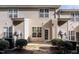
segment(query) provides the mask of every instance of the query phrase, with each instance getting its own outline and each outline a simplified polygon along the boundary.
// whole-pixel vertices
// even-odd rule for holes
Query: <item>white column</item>
[[[24,38],[27,39],[28,39],[29,33],[29,19],[24,19]]]

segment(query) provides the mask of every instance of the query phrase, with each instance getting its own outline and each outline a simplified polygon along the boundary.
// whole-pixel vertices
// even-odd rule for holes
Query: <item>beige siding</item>
[[[23,34],[22,38],[24,38],[24,22],[20,22],[19,24],[15,25],[14,26],[14,33],[16,31],[22,33]]]
[[[39,17],[39,9],[24,9],[24,10],[23,9],[19,10],[19,16],[18,17],[20,17],[20,18],[26,18],[31,20],[29,20],[30,21],[30,24],[29,24],[29,35],[31,37],[31,39],[35,40],[35,39],[41,40],[42,39],[42,40],[45,40],[43,39],[44,38],[44,36],[39,38],[34,38],[32,37],[32,27],[42,27],[45,24],[49,22],[49,20],[53,20],[54,21],[54,10],[52,9],[49,11],[49,18],[41,18]],[[50,39],[52,39],[52,26],[50,27],[49,23],[46,27],[49,26],[49,29],[50,29]],[[58,24],[54,25],[54,28],[53,29],[55,28],[56,25]],[[55,33],[57,32],[54,31]],[[52,24],[52,22],[50,24]],[[53,22],[54,24],[55,22]],[[56,29],[55,30],[56,30]],[[43,33],[44,34],[44,33]],[[54,35],[55,36],[55,35]]]
[[[8,16],[8,14],[7,10],[5,11],[0,11],[0,38],[4,37],[3,36],[3,31],[4,27],[9,26],[7,27],[12,26],[12,21]]]
[[[18,17],[23,18],[27,18],[30,19],[28,18],[36,20],[43,19],[44,19],[44,18],[40,18],[39,15],[39,10],[41,9],[23,9],[19,10],[18,14],[20,15]],[[45,18],[46,19],[50,19],[54,18],[53,14],[54,16],[54,12],[52,8],[49,12],[49,18]]]
[[[43,37],[39,38],[33,38],[32,35],[32,27],[42,27],[44,24],[45,26],[44,27],[48,27],[50,30],[50,38],[51,40],[53,36],[54,39],[57,34],[57,28],[56,30],[57,26],[57,19],[54,18],[54,9],[50,9],[49,14],[49,18],[40,18],[39,15],[39,8],[35,8],[37,9],[19,9],[18,12],[18,18],[23,18],[30,19],[29,22],[30,22],[29,27],[29,35],[32,39],[36,39],[40,40],[40,39],[44,40]],[[8,9],[3,10],[5,11],[0,10],[0,33],[3,33],[3,27],[5,26],[11,26],[13,21],[12,21],[10,17],[9,19]],[[16,26],[15,27],[15,31],[19,29],[20,31],[24,32],[24,24],[23,26],[24,22],[21,23]],[[48,21],[53,20],[50,22]],[[7,21],[7,25],[6,24]],[[49,24],[47,24],[47,23],[48,23]],[[52,25],[53,25],[53,26],[52,27]],[[43,34],[44,34],[44,33],[43,32]],[[0,35],[0,37],[1,37],[1,36]],[[45,25],[45,24],[46,24],[46,25]]]

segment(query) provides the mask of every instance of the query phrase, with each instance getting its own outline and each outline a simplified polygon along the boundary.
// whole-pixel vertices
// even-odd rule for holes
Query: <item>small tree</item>
[[[16,46],[21,49],[24,48],[22,47],[27,45],[27,40],[23,39],[20,39],[16,40]]]

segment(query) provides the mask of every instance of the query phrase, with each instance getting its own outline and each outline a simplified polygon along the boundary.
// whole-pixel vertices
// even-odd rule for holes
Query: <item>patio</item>
[[[41,54],[50,53],[49,48],[53,46],[50,44],[46,44],[34,43],[29,43],[26,47],[27,50],[29,50],[33,51],[34,54]]]

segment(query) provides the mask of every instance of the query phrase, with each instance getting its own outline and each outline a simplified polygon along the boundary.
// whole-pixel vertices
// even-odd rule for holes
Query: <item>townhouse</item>
[[[64,40],[75,41],[79,42],[79,9],[60,9],[58,12],[58,32],[61,31],[62,31],[63,35],[63,38]]]
[[[61,31],[62,35],[62,39],[64,40],[77,41],[79,42],[79,10],[77,9],[60,9],[61,6],[59,5],[0,5],[0,38],[14,38],[16,35],[18,39],[22,38],[23,39],[29,39],[31,41],[37,41],[35,42],[39,41],[37,42],[42,41],[47,41],[51,40],[55,38],[61,38],[59,34]]]
[[[32,41],[45,41],[50,40],[54,38],[57,38],[57,28],[58,18],[56,13],[60,6],[58,5],[0,5],[0,38],[14,38],[14,36],[17,36],[19,40],[19,38],[30,39]]]

